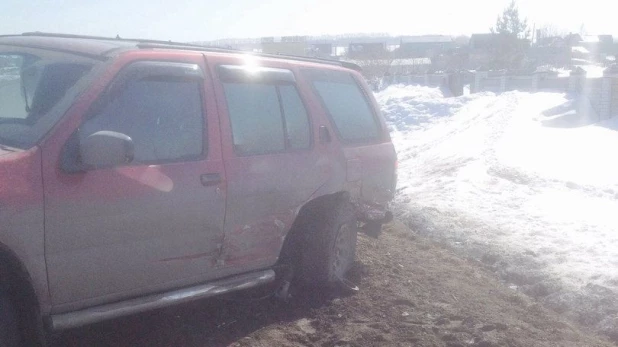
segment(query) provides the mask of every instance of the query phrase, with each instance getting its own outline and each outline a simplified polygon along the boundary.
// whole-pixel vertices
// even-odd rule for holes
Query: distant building
[[[469,58],[468,59],[470,68],[474,69],[489,66],[492,60],[493,54],[496,48],[496,34],[488,33],[471,34],[468,51]]]
[[[567,37],[553,36],[548,36],[544,37],[537,35],[536,44],[529,48],[527,54],[528,61],[533,65],[538,66],[549,65],[565,67],[570,64],[573,54],[576,50],[571,43],[575,41]]]
[[[452,37],[441,35],[426,35],[422,36],[413,36],[401,37],[400,45],[398,51],[400,57],[432,57],[449,50],[454,49],[456,45]]]
[[[481,34],[472,34],[470,38],[469,46],[471,50],[490,50],[494,48],[496,43],[495,42],[496,34],[488,33],[483,33]]]
[[[379,57],[385,55],[387,51],[386,46],[384,42],[353,42],[349,44],[348,51],[348,56],[353,58],[362,57]]]
[[[580,34],[574,34],[570,33],[572,34],[567,35],[564,39],[567,45],[573,47],[571,46],[575,46],[582,41],[582,38]]]
[[[275,54],[290,55],[302,56],[306,55],[308,50],[308,46],[306,42],[306,37],[302,36],[290,36],[286,37],[277,38],[273,37],[265,37],[261,39],[261,53]]]
[[[307,55],[318,57],[331,57],[335,55],[335,51],[334,47],[332,43],[311,43],[313,44],[309,44]]]
[[[582,37],[581,41],[576,45],[583,48],[585,48],[588,52],[587,56],[589,60],[597,62],[604,61],[606,57],[616,54],[616,47],[614,43],[614,39],[612,35],[590,35]]]

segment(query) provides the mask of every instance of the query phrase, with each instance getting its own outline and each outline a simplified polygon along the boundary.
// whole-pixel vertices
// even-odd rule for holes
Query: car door
[[[68,310],[206,280],[211,277],[222,240],[225,203],[224,169],[221,156],[218,122],[210,83],[205,83],[203,56],[197,54],[184,56],[161,56],[162,61],[129,61],[85,113],[69,115],[78,118],[79,127],[67,138],[64,130],[47,141],[44,148],[45,224],[45,246],[51,296],[56,311]],[[134,160],[127,165],[98,169],[79,169],[78,144],[89,135],[104,130],[129,135],[134,145]]]
[[[325,182],[328,176],[328,160],[316,150],[313,136],[315,132],[309,111],[299,91],[293,72],[284,63],[260,67],[243,65],[243,61],[208,58],[214,79],[221,119],[224,159],[228,184],[224,242],[222,261],[223,266],[234,271],[245,271],[273,265],[277,260],[283,241],[299,210]]]

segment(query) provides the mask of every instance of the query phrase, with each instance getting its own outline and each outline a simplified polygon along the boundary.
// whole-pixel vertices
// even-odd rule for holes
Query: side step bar
[[[163,307],[170,306],[175,304],[232,292],[249,288],[268,283],[274,281],[276,273],[272,270],[265,270],[232,277],[217,281],[164,293],[155,294],[147,296],[95,307],[89,308],[83,310],[59,314],[51,315],[51,326],[52,330],[61,330],[76,327],[123,316]]]

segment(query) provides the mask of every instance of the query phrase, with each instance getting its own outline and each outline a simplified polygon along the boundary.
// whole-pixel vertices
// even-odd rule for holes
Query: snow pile
[[[392,85],[375,95],[392,130],[399,131],[407,131],[417,129],[422,129],[437,118],[450,115],[458,111],[469,100],[473,98],[468,96],[459,98],[451,98],[445,99],[442,91],[438,88],[427,88],[416,86]]]
[[[392,136],[399,155],[399,185],[396,201],[398,213],[415,231],[443,237],[470,252],[495,270],[513,286],[539,298],[556,309],[567,312],[581,322],[599,328],[617,320],[618,304],[615,293],[618,289],[618,191],[618,164],[614,158],[618,147],[618,120],[596,123],[598,118],[585,99],[575,99],[561,93],[533,93],[511,92],[500,94],[482,93],[456,98],[444,98],[439,89],[415,86],[392,86],[376,95],[385,116],[393,128]]]

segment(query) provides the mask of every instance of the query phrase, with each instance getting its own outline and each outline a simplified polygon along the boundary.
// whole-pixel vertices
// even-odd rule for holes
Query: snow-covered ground
[[[618,209],[618,119],[599,123],[587,100],[559,93],[535,93],[509,92],[501,94],[482,93],[447,99],[438,88],[398,85],[375,94],[392,129],[392,136],[399,155],[399,179],[396,206],[399,216],[418,232],[445,238],[495,269],[513,287],[534,295],[555,309],[564,311],[583,323],[594,326],[605,332],[618,330]]]

